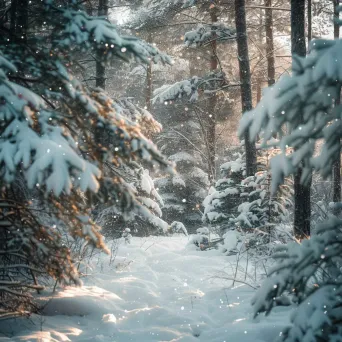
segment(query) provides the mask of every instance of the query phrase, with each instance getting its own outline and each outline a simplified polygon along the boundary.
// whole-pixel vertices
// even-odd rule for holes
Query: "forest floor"
[[[114,260],[102,254],[93,257],[87,270],[88,276],[83,279],[84,286],[80,288],[68,287],[52,296],[47,290],[40,299],[45,305],[42,315],[24,319],[8,320],[0,324],[0,341],[63,342],[69,341],[116,342],[136,341],[141,342],[155,341],[210,342],[273,342],[288,323],[289,308],[279,308],[269,317],[260,316],[253,320],[250,302],[255,290],[250,286],[232,281],[224,278],[234,277],[236,266],[236,256],[227,257],[214,250],[200,251],[187,247],[188,237],[168,237],[133,238],[131,245],[120,244]]]

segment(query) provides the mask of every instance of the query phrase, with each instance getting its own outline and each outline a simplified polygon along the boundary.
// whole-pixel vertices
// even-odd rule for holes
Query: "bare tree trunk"
[[[294,177],[294,233],[297,238],[301,239],[310,236],[310,221],[311,215],[310,194],[311,180],[309,184],[303,185],[300,181],[302,173],[302,168],[299,168]],[[296,54],[300,56],[306,56],[305,31],[305,0],[291,0],[291,46],[292,54]]]
[[[257,86],[256,93],[256,105],[259,103],[262,97],[262,89],[264,77],[263,70],[258,69],[260,70],[257,71],[256,84],[257,82],[256,88]],[[262,27],[263,27],[264,23],[264,20],[263,9],[260,9],[259,12],[259,26]],[[263,31],[260,29],[258,32],[258,38],[261,43],[263,40]],[[259,55],[260,61],[263,57],[263,55],[261,50],[260,49]]]
[[[10,17],[10,32],[13,37],[15,36],[16,20],[16,16],[17,0],[11,0]]]
[[[238,56],[239,64],[241,88],[241,95],[242,111],[243,113],[252,109],[251,77],[249,59],[247,38],[245,6],[245,0],[235,0],[235,17],[237,37]],[[245,140],[247,177],[256,174],[256,150],[255,143],[250,140],[248,133],[246,133],[244,138]]]
[[[265,13],[265,21],[266,43],[267,66],[268,86],[272,86],[275,82],[275,65],[274,50],[273,27],[273,16],[271,6],[272,8],[272,0],[265,0],[264,2],[265,8],[266,6]]]
[[[209,181],[212,185],[214,183],[216,175],[216,166],[215,168],[216,160],[216,115],[215,108],[216,110],[217,99],[216,94],[212,94],[208,101],[208,117],[206,121],[208,122],[208,136],[207,134],[209,148],[208,155],[208,173]],[[213,33],[213,38],[211,42],[210,70],[211,72],[215,72],[218,67],[217,46],[217,42],[215,39],[216,35],[217,34]],[[210,10],[211,24],[217,22],[217,10],[215,6]]]
[[[341,155],[339,150],[338,158],[333,165],[333,202],[341,202],[341,171],[340,173],[341,167]],[[339,19],[339,11],[336,9],[339,5],[339,0],[333,0],[334,6],[334,19]],[[339,39],[340,33],[339,35],[339,30],[340,28],[338,24],[334,22],[334,37],[335,39]],[[339,95],[335,101],[335,106],[339,105],[341,100],[340,97],[340,93]],[[340,213],[340,209],[335,209],[334,214],[337,215]]]
[[[17,39],[20,41],[26,41],[27,39],[28,23],[28,0],[17,0],[16,8],[17,12],[16,17],[16,23],[15,28]]]
[[[151,62],[147,65],[146,74],[146,80],[145,97],[145,101],[146,107],[148,111],[151,111],[151,104],[153,88],[152,87],[152,64]],[[152,43],[152,35],[150,32],[148,35],[147,41],[148,43]]]
[[[101,87],[99,88],[105,89],[106,84],[105,71],[105,67],[101,61],[100,60],[101,55],[97,54],[96,69],[96,87]],[[98,16],[108,16],[108,0],[99,0],[98,9]]]
[[[308,30],[308,34],[307,32],[308,40],[308,48],[310,43],[312,39],[312,0],[307,0],[307,12]]]

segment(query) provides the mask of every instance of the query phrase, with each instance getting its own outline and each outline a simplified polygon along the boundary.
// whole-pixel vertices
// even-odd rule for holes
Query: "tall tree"
[[[153,91],[152,82],[152,64],[151,62],[147,64],[146,69],[146,82],[145,95],[145,99],[146,109],[149,111],[151,111],[151,103]],[[148,32],[148,36],[147,41],[150,43],[152,43],[152,36],[151,32]]]
[[[339,155],[333,166],[333,202],[341,202],[341,156],[339,152]],[[340,35],[339,33],[340,29],[339,23],[337,22],[339,18],[339,12],[338,8],[339,4],[339,0],[333,0],[334,10],[334,37],[335,39],[339,39]],[[340,103],[340,91],[335,100],[335,106],[338,106]],[[333,212],[338,215],[341,210],[337,208]]]
[[[307,0],[307,14],[308,30],[307,34],[308,38],[308,45],[311,42],[312,38],[312,0]],[[332,0],[334,1],[336,0]]]
[[[245,9],[245,0],[235,0],[235,14],[236,30],[238,54],[241,88],[241,94],[242,112],[244,113],[252,109],[252,102],[251,79],[249,58],[247,36],[246,16]],[[255,174],[256,170],[256,150],[255,143],[251,141],[249,135],[246,133],[244,137],[245,141],[246,155],[246,170],[247,176],[251,176]]]
[[[208,169],[209,183],[213,184],[216,174],[216,112],[217,96],[215,93],[210,96],[209,100],[208,109],[208,144],[209,148],[208,163]],[[211,48],[210,63],[210,71],[214,73],[218,68],[217,43],[217,36],[214,30],[213,30],[211,39],[210,44]],[[210,16],[212,24],[216,24],[218,20],[218,15],[217,17],[218,10],[215,5],[212,5],[210,9]]]
[[[311,180],[307,179],[305,184],[302,183],[302,168],[299,168],[294,177],[294,233],[297,238],[302,239],[310,235],[310,220],[311,216],[310,193]],[[305,0],[291,0],[291,49],[292,55],[302,56],[306,56],[305,31]],[[293,68],[296,59],[293,56]],[[300,114],[302,119],[302,114]]]
[[[104,241],[98,227],[90,217],[92,206],[96,200],[117,206],[121,213],[129,215],[136,209],[147,219],[154,217],[138,197],[128,180],[118,175],[107,177],[105,166],[115,168],[122,166],[132,169],[131,160],[167,166],[166,161],[149,139],[144,136],[138,123],[123,116],[121,107],[99,89],[89,89],[71,72],[81,54],[92,49],[105,64],[117,58],[125,60],[135,59],[146,63],[151,60],[170,63],[170,59],[154,47],[134,37],[121,36],[114,25],[105,20],[87,15],[78,4],[58,5],[54,2],[33,0],[29,6],[16,7],[13,17],[18,27],[18,39],[11,39],[12,35],[7,26],[0,22],[0,133],[0,203],[0,242],[1,248],[0,263],[2,271],[0,275],[0,316],[19,310],[19,315],[31,309],[28,291],[35,287],[35,276],[27,276],[31,269],[50,275],[63,282],[79,281],[71,251],[64,243],[63,236],[67,235],[75,239],[85,239],[89,245],[105,249]],[[13,200],[12,189],[19,181],[23,181],[31,199],[37,193],[41,201],[39,209],[22,194]],[[50,217],[49,223],[44,222],[41,216],[42,211]],[[106,143],[101,137],[104,133],[108,134],[110,143]]]
[[[264,1],[265,9],[265,23],[266,41],[266,45],[267,67],[267,76],[268,86],[274,85],[275,81],[275,66],[274,49],[273,26],[273,21],[272,4],[272,0],[266,0]]]
[[[306,57],[293,55],[292,76],[288,75],[281,78],[271,90],[267,91],[256,109],[243,116],[240,128],[240,136],[247,130],[251,133],[251,138],[256,138],[259,132],[263,132],[264,144],[269,143],[274,131],[280,132],[284,125],[290,125],[291,129],[286,136],[282,136],[278,144],[283,152],[271,161],[273,190],[284,181],[285,177],[300,169],[304,180],[311,178],[312,168],[325,178],[331,175],[333,164],[340,154],[341,130],[341,123],[340,119],[341,105],[334,106],[334,101],[339,95],[342,82],[342,40],[337,40],[316,40],[311,46],[311,53]],[[339,341],[342,335],[342,291],[341,254],[342,238],[341,234],[342,220],[333,216],[316,227],[315,235],[299,244],[293,243],[278,249],[274,257],[278,261],[253,299],[255,316],[262,311],[270,312],[277,304],[277,299],[290,294],[296,307],[291,318],[291,323],[282,333],[278,341]],[[303,2],[296,0],[296,7],[292,9],[297,13],[304,12]],[[321,149],[317,155],[316,143],[321,143]],[[286,153],[286,145],[293,149],[292,153]],[[302,14],[295,22],[302,23]],[[303,43],[299,39],[298,46]],[[302,39],[301,33],[297,38]]]
[[[96,61],[96,87],[101,87],[99,88],[105,89],[106,81],[105,70],[105,66],[101,58],[100,53],[104,53],[100,50],[97,54]],[[99,18],[104,16],[108,21],[108,0],[99,0],[98,7],[98,14]]]

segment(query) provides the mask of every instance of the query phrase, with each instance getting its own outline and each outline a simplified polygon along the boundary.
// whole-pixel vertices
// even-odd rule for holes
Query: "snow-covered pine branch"
[[[152,60],[155,63],[159,62],[171,64],[171,60],[169,56],[160,52],[157,48],[136,37],[119,35],[116,26],[112,24],[103,18],[95,18],[86,14],[85,12],[69,7],[59,7],[52,4],[48,1],[46,1],[47,10],[52,14],[50,24],[56,27],[52,36],[53,40],[53,45],[60,49],[66,49],[72,44],[76,44],[76,48],[84,52],[90,50],[99,51],[103,51],[103,61],[108,62],[114,57],[118,57],[126,61],[134,58],[141,62],[148,63]]]
[[[311,173],[312,167],[325,177],[330,175],[332,165],[340,150],[340,139],[342,134],[340,128],[340,113],[342,109],[341,105],[333,107],[334,101],[338,96],[342,80],[341,66],[342,60],[342,40],[314,40],[311,44],[311,53],[305,58],[293,56],[293,74],[284,76],[272,87],[265,90],[264,96],[255,109],[244,115],[241,121],[239,132],[241,137],[248,130],[252,139],[256,139],[259,132],[263,131],[265,146],[275,132],[280,132],[283,125],[287,125],[292,129],[289,134],[281,138],[279,145],[284,152],[277,156],[271,161],[273,190],[283,182],[284,178],[294,172],[303,161],[304,165],[302,180],[307,180]],[[315,156],[315,149],[320,139],[324,142],[319,154]],[[291,154],[286,153],[288,146],[295,149]]]
[[[153,103],[156,103],[158,101],[162,103],[168,101],[173,101],[178,99],[182,99],[184,97],[189,98],[189,102],[194,102],[198,100],[198,86],[201,82],[201,78],[195,76],[188,80],[183,80],[171,85],[164,85],[161,87],[154,90],[153,95]]]
[[[127,26],[130,28],[137,30],[143,30],[145,29],[150,30],[158,27],[167,25],[168,21],[173,18],[176,14],[182,10],[184,0],[150,0],[146,2],[132,14],[131,19]]]
[[[154,90],[153,97],[153,103],[160,102],[174,101],[186,98],[190,103],[196,102],[198,100],[200,93],[211,95],[212,94],[219,91],[229,84],[228,83],[223,72],[212,72],[207,75],[203,77],[199,77],[195,76],[190,79],[180,81],[175,83],[171,85],[164,85],[161,87]]]
[[[142,132],[147,136],[153,133],[159,133],[162,129],[162,125],[158,121],[154,119],[153,115],[147,110],[138,106],[132,102],[130,98],[121,98],[115,101],[115,108],[119,114],[129,119],[133,122],[138,123],[141,128]]]
[[[89,89],[73,74],[81,52],[93,52],[103,64],[118,58],[148,63],[152,60],[156,62],[169,63],[171,59],[154,47],[134,37],[121,36],[115,27],[103,18],[95,18],[85,14],[77,4],[57,5],[49,0],[41,2],[33,1],[28,12],[29,19],[37,12],[43,15],[45,22],[35,21],[37,28],[46,25],[50,28],[41,34],[26,32],[25,36],[13,38],[8,29],[4,29],[0,39],[0,175],[3,185],[2,196],[5,201],[16,201],[13,205],[1,208],[1,215],[16,214],[8,224],[2,226],[1,243],[6,249],[17,248],[24,254],[23,263],[34,266],[38,264],[42,271],[60,281],[78,281],[70,250],[64,245],[59,227],[51,222],[58,222],[72,239],[83,239],[91,246],[107,250],[99,228],[91,219],[91,209],[93,201],[114,204],[123,216],[129,216],[133,212],[137,212],[147,220],[153,220],[158,209],[153,203],[146,204],[136,196],[137,192],[125,179],[116,174],[108,177],[104,172],[104,165],[116,168],[132,168],[132,161],[143,162],[147,166],[158,166],[171,170],[169,164],[150,140],[143,135],[142,122],[157,131],[161,129],[149,114],[123,100],[115,101],[100,89]],[[28,189],[31,197],[25,198],[21,192],[19,197],[14,188],[19,178]],[[0,256],[0,262],[11,265],[18,265],[13,256]],[[39,210],[27,202],[35,193],[41,202]],[[40,213],[42,207],[50,218],[48,225],[42,225]],[[7,271],[1,277],[11,277],[16,281],[21,274]],[[15,305],[4,310],[17,311]],[[20,306],[21,301],[14,303]]]
[[[198,25],[196,29],[185,33],[184,38],[184,42],[187,47],[191,47],[193,46],[197,47],[209,44],[213,41],[218,42],[224,42],[236,39],[236,33],[234,28],[227,27],[225,24],[218,22],[217,23],[213,23],[209,25]]]
[[[268,314],[277,303],[276,298],[289,294],[293,297],[293,301],[298,303],[299,307],[292,313],[291,320],[293,325],[283,332],[281,340],[286,342],[312,340],[319,341],[323,338],[329,341],[333,341],[342,333],[342,281],[340,269],[342,248],[341,231],[342,221],[334,216],[327,221],[320,224],[317,229],[317,235],[312,236],[310,240],[304,240],[302,244],[294,243],[279,247],[274,257],[278,262],[269,273],[269,275],[255,295],[252,302],[255,316],[264,310]]]

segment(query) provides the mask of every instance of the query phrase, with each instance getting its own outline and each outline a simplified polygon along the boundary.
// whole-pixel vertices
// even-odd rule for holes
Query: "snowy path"
[[[94,258],[92,276],[86,279],[84,288],[69,288],[53,297],[47,295],[48,300],[43,317],[35,317],[31,320],[7,321],[6,326],[6,337],[0,337],[0,341],[35,341],[39,342],[72,341],[91,341],[120,342],[132,341],[143,342],[147,341],[218,342],[270,342],[275,340],[287,321],[288,311],[283,309],[274,316],[257,322],[251,318],[250,300],[255,290],[241,284],[231,289],[231,282],[217,278],[224,268],[228,271],[229,260],[215,251],[202,252],[185,249],[187,238],[154,237],[146,239],[134,238],[131,245],[121,245],[114,264],[109,265],[109,257]],[[5,328],[2,322],[0,331]]]

